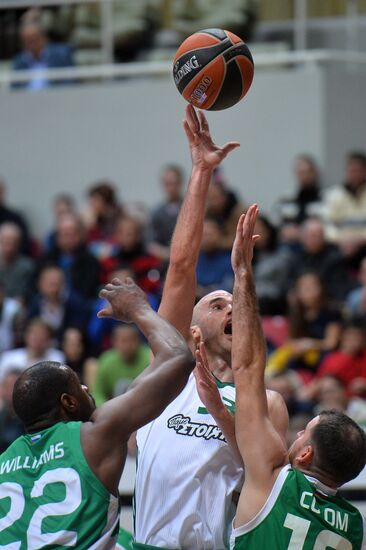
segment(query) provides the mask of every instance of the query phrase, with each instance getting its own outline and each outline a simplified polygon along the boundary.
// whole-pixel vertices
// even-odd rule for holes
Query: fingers
[[[240,143],[238,142],[229,142],[222,147],[222,151],[224,155],[225,156],[233,150],[238,147],[240,147]]]
[[[189,104],[186,108],[186,120],[189,127],[193,135],[194,136],[198,131],[199,133],[200,127],[199,122],[196,114],[192,105]]]
[[[100,318],[111,317],[113,312],[111,307],[106,307],[97,312],[97,317]]]
[[[192,143],[194,140],[194,135],[186,119],[183,122],[183,126],[188,139],[189,143]]]
[[[205,115],[204,115],[203,111],[199,111],[198,115],[199,119],[200,126],[203,131],[209,132],[209,127],[208,122]]]
[[[256,221],[259,213],[259,210],[256,204],[252,204],[249,208],[245,216],[244,223],[243,222],[242,232],[243,238],[249,238],[253,236],[255,228]]]
[[[122,282],[119,278],[115,277],[110,281],[111,284],[116,285],[121,285],[122,283]]]

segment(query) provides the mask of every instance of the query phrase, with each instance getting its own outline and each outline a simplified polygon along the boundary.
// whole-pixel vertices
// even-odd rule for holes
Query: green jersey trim
[[[277,500],[286,480],[288,474],[291,469],[291,465],[288,464],[282,468],[274,484],[270,494],[261,510],[259,511],[255,517],[245,524],[239,527],[235,528],[234,527],[235,518],[234,517],[232,533],[230,539],[230,549],[233,549],[235,545],[235,539],[239,536],[243,535],[251,531],[264,521],[271,511]]]
[[[162,547],[159,547],[148,545],[134,541],[133,544],[133,546],[134,550],[169,550]]]
[[[224,388],[228,386],[231,387],[235,388],[235,384],[234,383],[226,382],[222,382],[218,379],[215,376],[215,381],[218,388]]]

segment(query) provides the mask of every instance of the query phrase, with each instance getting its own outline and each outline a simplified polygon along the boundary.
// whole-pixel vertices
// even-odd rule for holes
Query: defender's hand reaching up
[[[107,300],[108,302],[107,306],[99,311],[97,315],[99,318],[108,317],[112,317],[120,321],[128,323],[135,322],[137,314],[141,313],[141,310],[150,309],[147,299],[143,291],[128,277],[123,284],[118,278],[114,278],[111,283],[109,283],[100,291],[99,296]]]
[[[233,245],[231,259],[232,267],[235,274],[242,272],[251,272],[252,268],[253,251],[255,243],[261,236],[254,234],[255,225],[259,212],[257,205],[253,204],[249,208],[246,214],[242,214],[238,222],[235,240]]]
[[[241,145],[237,142],[230,142],[222,147],[217,146],[213,141],[211,137],[208,123],[206,118],[202,111],[196,112],[192,105],[186,106],[186,117],[183,122],[184,128],[188,139],[191,152],[193,166],[203,169],[212,170],[222,162],[229,152]]]

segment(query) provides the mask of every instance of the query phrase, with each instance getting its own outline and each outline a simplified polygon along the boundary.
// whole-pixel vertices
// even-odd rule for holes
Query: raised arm
[[[279,468],[285,464],[288,458],[284,442],[270,421],[264,379],[264,373],[266,361],[266,349],[259,316],[252,267],[253,248],[258,236],[253,233],[258,212],[257,205],[252,205],[246,215],[240,218],[232,255],[232,262],[235,278],[233,297],[232,328],[233,335],[232,346],[232,365],[236,390],[236,413],[235,417],[237,442],[244,463],[246,475],[245,484],[240,499],[236,522],[241,523],[246,520],[245,501],[260,498],[261,490],[264,496],[272,486],[274,478]]]
[[[100,312],[101,316],[111,316],[125,322],[134,322],[146,337],[154,355],[154,359],[142,378],[136,381],[134,387],[123,395],[109,401],[95,411],[90,422],[83,425],[83,449],[89,463],[98,476],[108,487],[113,488],[118,483],[125,452],[123,445],[131,433],[158,416],[183,388],[194,366],[194,360],[183,337],[175,328],[153,311],[149,305],[143,292],[129,279],[124,284],[114,278],[113,283],[107,285],[100,295],[108,300],[109,306]]]
[[[159,310],[159,314],[172,323],[183,335],[188,340],[190,336],[190,327],[195,298],[196,286],[196,277],[195,273],[202,237],[206,198],[213,171],[227,155],[231,151],[240,145],[236,142],[230,142],[223,147],[219,147],[213,143],[206,118],[201,111],[197,114],[190,104],[186,109],[186,117],[183,123],[188,140],[192,159],[192,172],[187,192],[179,214],[171,245],[170,260],[161,303]]]

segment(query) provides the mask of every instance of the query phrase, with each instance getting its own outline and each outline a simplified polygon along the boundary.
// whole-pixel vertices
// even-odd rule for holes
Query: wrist
[[[253,279],[253,271],[251,266],[247,267],[240,267],[234,270],[234,273],[235,281],[239,282],[252,281]]]
[[[192,176],[197,175],[207,176],[211,178],[212,174],[213,174],[214,168],[213,167],[208,165],[204,165],[201,163],[196,163],[198,164],[193,163],[192,166]]]

